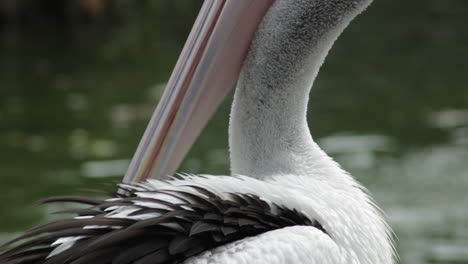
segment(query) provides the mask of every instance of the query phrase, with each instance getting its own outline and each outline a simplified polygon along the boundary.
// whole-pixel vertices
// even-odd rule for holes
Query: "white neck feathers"
[[[277,174],[312,175],[320,175],[324,168],[336,168],[336,164],[314,143],[310,134],[306,117],[309,92],[320,67],[333,43],[353,18],[369,5],[371,0],[310,0],[304,1],[276,0],[261,24],[250,49],[240,76],[231,113],[230,126],[230,139],[231,169],[233,174],[241,174],[259,178]]]

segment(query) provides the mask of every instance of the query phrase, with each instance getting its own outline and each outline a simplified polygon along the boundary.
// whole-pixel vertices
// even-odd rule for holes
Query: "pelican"
[[[65,211],[77,216],[44,224],[33,229],[3,246],[0,263],[45,263],[50,264],[77,263],[181,263],[192,264],[219,263],[236,264],[247,263],[284,264],[291,263],[324,264],[392,264],[395,258],[391,232],[380,211],[362,186],[325,153],[314,141],[309,130],[306,116],[309,93],[317,73],[333,43],[352,20],[369,6],[372,0],[206,0],[202,8],[160,102],[140,143],[119,191],[104,200],[70,196],[51,198],[45,202],[75,202],[89,206]],[[170,178],[212,113],[237,80],[230,118],[229,141],[232,176],[193,175],[185,174]]]

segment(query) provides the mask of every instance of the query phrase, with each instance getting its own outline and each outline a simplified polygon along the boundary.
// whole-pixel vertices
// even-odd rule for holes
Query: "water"
[[[468,263],[468,162],[468,63],[468,33],[464,27],[468,22],[468,2],[460,0],[423,0],[378,1],[344,33],[332,51],[320,74],[312,93],[309,118],[313,133],[319,144],[367,187],[384,210],[398,238],[398,249],[403,263],[420,264],[455,264]],[[127,20],[110,23],[106,21],[88,25],[28,30],[11,29],[3,31],[0,46],[0,164],[2,171],[0,178],[0,241],[48,219],[57,206],[37,206],[36,200],[52,195],[84,194],[77,189],[87,187],[110,188],[102,184],[120,180],[135,149],[171,71],[200,3],[188,4],[182,0],[170,5],[157,4],[151,9],[134,9]],[[182,166],[181,171],[217,174],[228,173],[227,132],[229,105],[228,99],[205,130]]]

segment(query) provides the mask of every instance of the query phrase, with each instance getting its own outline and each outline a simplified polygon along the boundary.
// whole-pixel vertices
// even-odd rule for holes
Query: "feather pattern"
[[[88,208],[72,209],[64,212],[74,214],[74,218],[59,220],[39,226],[2,246],[2,248],[13,247],[0,254],[0,263],[44,263],[48,264],[79,263],[179,263],[201,252],[249,237],[256,236],[266,232],[291,226],[312,226],[326,234],[324,227],[315,219],[311,219],[298,209],[286,207],[263,199],[256,194],[230,192],[220,196],[207,187],[195,184],[190,184],[186,181],[161,182],[152,180],[151,184],[121,185],[128,192],[124,195],[116,194],[105,200],[100,200],[71,196],[55,197],[44,200],[45,203],[68,202],[88,205]]]

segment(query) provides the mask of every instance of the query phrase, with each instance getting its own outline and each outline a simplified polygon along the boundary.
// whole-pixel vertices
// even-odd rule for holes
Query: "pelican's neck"
[[[238,82],[231,114],[230,129],[231,173],[253,176],[259,178],[277,174],[314,175],[328,174],[327,169],[336,169],[337,165],[315,144],[309,131],[306,116],[309,92],[320,67],[333,43],[349,22],[369,4],[372,0],[310,0],[304,1],[276,0],[261,24],[249,51]]]

